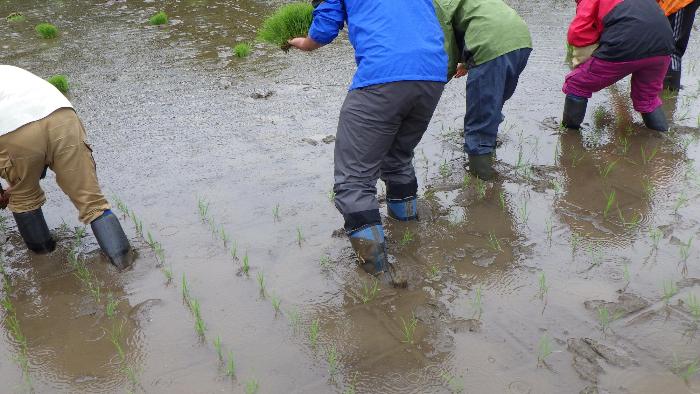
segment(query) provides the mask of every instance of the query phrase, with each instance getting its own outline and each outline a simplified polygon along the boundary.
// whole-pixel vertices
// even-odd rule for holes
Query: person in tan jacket
[[[120,270],[130,266],[130,245],[117,217],[111,212],[110,207],[99,186],[95,164],[90,146],[86,143],[86,133],[80,120],[69,101],[51,84],[28,71],[14,66],[0,65],[0,177],[9,184],[5,191],[1,188],[0,208],[8,207],[13,214],[19,231],[28,248],[37,253],[51,253],[55,248],[55,242],[50,233],[41,208],[47,199],[39,183],[48,167],[56,174],[56,181],[78,210],[80,222],[90,225],[100,246],[115,266]]]

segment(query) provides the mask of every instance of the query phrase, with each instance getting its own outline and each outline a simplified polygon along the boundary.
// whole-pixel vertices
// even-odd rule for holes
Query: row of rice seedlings
[[[80,249],[82,246],[82,240],[86,233],[84,227],[75,227],[75,236],[68,253],[68,261],[72,268],[75,270],[74,275],[82,284],[86,288],[96,304],[100,305],[102,302],[103,290],[101,281],[88,269],[83,260],[79,257]]]
[[[600,326],[601,330],[604,334],[608,331],[610,325],[613,321],[617,320],[624,315],[625,312],[622,310],[617,310],[611,313],[607,307],[602,306],[597,308],[597,313]]]
[[[137,375],[138,371],[130,366],[123,347],[124,339],[124,327],[126,320],[122,320],[120,323],[115,322],[113,326],[112,330],[107,330],[109,334],[111,342],[117,353],[121,370],[127,377],[133,389],[140,385]]]
[[[27,391],[33,392],[33,385],[29,365],[29,352],[27,339],[23,332],[16,313],[16,309],[10,297],[12,293],[12,287],[2,265],[2,261],[0,261],[0,266],[2,270],[1,274],[3,294],[0,300],[0,304],[5,311],[5,315],[3,319],[8,330],[18,347],[17,353],[13,358],[21,370],[24,381]]]

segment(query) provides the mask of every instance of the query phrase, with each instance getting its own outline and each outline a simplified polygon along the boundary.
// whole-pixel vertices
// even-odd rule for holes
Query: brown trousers
[[[86,143],[86,134],[82,124],[74,110],[69,108],[60,108],[45,118],[28,124],[0,137],[0,176],[12,186],[8,208],[15,214],[39,209],[47,200],[39,182],[46,165],[56,174],[57,183],[79,211],[79,220],[87,225],[111,207],[101,191],[96,174],[96,167],[90,146]]]

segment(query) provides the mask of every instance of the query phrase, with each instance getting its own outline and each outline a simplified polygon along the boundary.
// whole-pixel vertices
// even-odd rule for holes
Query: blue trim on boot
[[[362,256],[368,261],[370,257],[374,262],[374,266],[377,273],[384,271],[386,262],[385,239],[384,229],[382,225],[370,225],[355,231],[349,234],[350,239],[362,240],[371,244],[371,250],[364,250],[359,252],[367,251],[372,253],[372,256]]]
[[[417,196],[413,196],[403,199],[387,199],[387,207],[388,215],[392,218],[401,221],[409,221],[418,219],[417,206]]]

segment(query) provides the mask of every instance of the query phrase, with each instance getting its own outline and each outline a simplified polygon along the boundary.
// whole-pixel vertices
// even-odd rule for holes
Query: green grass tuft
[[[160,11],[155,14],[149,18],[149,23],[152,25],[164,25],[168,23],[168,18],[167,14],[163,11]]]
[[[23,22],[27,19],[26,18],[22,13],[17,12],[13,12],[6,17],[6,20],[9,22]]]
[[[35,30],[42,38],[47,39],[52,39],[58,37],[58,29],[55,25],[48,23],[41,23],[35,26]]]
[[[62,93],[67,93],[70,88],[68,77],[64,75],[55,75],[51,77],[46,80],[53,85],[55,87]]]
[[[268,18],[264,21],[262,26],[258,32],[258,39],[264,42],[285,48],[288,40],[297,37],[306,37],[313,19],[313,6],[307,3],[293,3],[281,7]]]
[[[233,55],[239,58],[244,58],[249,56],[251,52],[251,48],[250,44],[246,43],[239,43],[233,47]],[[278,216],[278,212],[276,216],[277,218]],[[278,208],[280,206],[277,206],[277,210]]]

